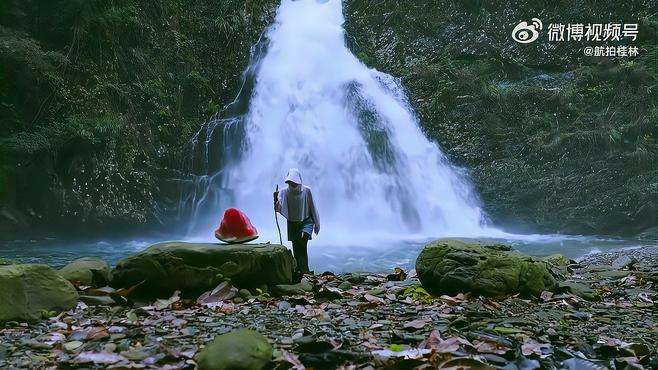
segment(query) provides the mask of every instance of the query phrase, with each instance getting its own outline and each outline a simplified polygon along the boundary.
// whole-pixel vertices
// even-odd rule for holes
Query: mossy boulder
[[[491,296],[496,296],[519,293],[524,296],[538,296],[543,290],[553,290],[556,286],[556,280],[548,270],[546,262],[540,261],[511,250],[511,247],[492,240],[458,239],[440,239],[426,246],[417,258],[416,265],[417,274],[424,288],[429,292],[437,294],[451,294],[471,292],[478,295]]]
[[[0,266],[3,266],[15,264],[15,262],[13,260],[4,258],[0,258]]]
[[[285,246],[269,244],[237,244],[227,245],[203,243],[165,242],[156,244],[137,254],[120,260],[112,273],[112,285],[116,287],[129,287],[144,282],[135,290],[134,294],[145,297],[167,297],[177,289],[187,296],[194,296],[212,289],[223,280],[230,279],[232,284],[241,288],[257,287],[264,284],[271,285],[291,283],[294,260],[291,252]]]
[[[271,360],[273,353],[272,347],[265,337],[259,333],[252,330],[244,329],[240,329],[222,335],[216,336],[214,340],[210,343],[197,355],[196,360],[199,370],[222,370],[226,369],[237,370],[259,370],[264,368]]]
[[[97,286],[102,286],[107,285],[110,281],[110,269],[107,263],[99,258],[95,257],[82,257],[71,262],[58,271],[60,275],[69,281],[76,282],[86,285]]]
[[[71,309],[77,305],[78,293],[71,283],[59,275],[57,271],[46,265],[36,264],[14,264],[0,266],[0,322],[13,321],[21,321],[34,322],[54,312],[59,312]]]

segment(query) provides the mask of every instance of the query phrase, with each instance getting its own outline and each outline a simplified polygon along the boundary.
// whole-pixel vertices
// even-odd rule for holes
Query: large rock
[[[259,370],[264,368],[271,360],[273,353],[272,347],[265,337],[259,333],[251,330],[244,329],[240,329],[222,335],[216,336],[214,340],[210,343],[197,355],[196,360],[199,370]]]
[[[107,285],[110,281],[110,269],[107,263],[99,258],[93,257],[85,257],[74,260],[58,271],[60,275],[69,281],[74,282],[78,282],[85,285],[100,286]]]
[[[544,290],[553,290],[556,286],[556,281],[549,271],[545,262],[536,260],[528,256],[512,251],[510,247],[494,241],[467,239],[441,239],[426,246],[417,258],[416,265],[417,274],[423,286],[427,291],[438,294],[453,294],[461,292],[468,292],[488,296],[495,296],[519,293],[525,296],[537,296]]]
[[[72,284],[62,277],[53,269],[47,265],[33,264],[15,264],[11,265],[0,266],[0,322],[13,321],[35,321],[41,319],[45,313],[53,311],[65,311],[75,307],[79,296]]]
[[[235,286],[249,288],[265,284],[270,285],[291,283],[294,260],[290,251],[285,246],[269,244],[242,244],[226,245],[202,243],[166,242],[156,244],[137,254],[123,259],[118,263],[112,274],[113,278],[112,285],[116,287],[129,287],[144,281],[144,283],[136,289],[135,294],[147,297],[163,296],[168,297],[176,290],[182,291],[184,295],[192,296],[213,289],[218,283],[229,277]]]

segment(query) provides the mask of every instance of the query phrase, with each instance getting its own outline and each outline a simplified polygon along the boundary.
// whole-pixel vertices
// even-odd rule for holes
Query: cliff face
[[[552,2],[436,1],[346,0],[344,4],[349,45],[366,64],[401,78],[427,135],[438,143],[455,163],[468,168],[488,213],[496,224],[543,232],[600,233],[632,233],[656,224],[656,78],[655,1],[641,0],[624,3]],[[241,74],[248,63],[250,48],[273,17],[278,1],[269,0],[205,2],[181,0],[121,1],[7,0],[0,11],[0,235],[9,236],[18,231],[73,231],[161,224],[176,211],[178,182],[186,176],[181,169],[189,140],[202,122],[233,99]],[[627,22],[640,23],[638,58],[585,58],[579,49],[586,44],[537,42],[523,46],[510,39],[511,29],[520,21],[535,17],[548,23]]]
[[[633,233],[656,224],[657,179],[656,166],[656,18],[652,13],[656,5],[654,1],[608,2],[547,2],[526,0],[521,2],[459,1],[349,0],[344,4],[349,45],[365,64],[401,78],[427,135],[438,143],[455,163],[468,168],[487,212],[495,223],[519,230],[578,233]],[[548,42],[545,31],[535,43],[521,44],[512,41],[511,30],[522,20],[530,21],[534,17],[541,19],[546,27],[551,23],[600,23],[619,22],[640,24],[638,40],[628,43],[639,47],[639,58],[585,57],[581,48],[598,43]]]
[[[180,179],[181,153],[200,124],[232,99],[249,58],[250,48],[273,17],[278,2],[271,0],[232,0],[217,2],[177,0],[119,1],[7,0],[0,8],[0,198],[0,235],[23,230],[29,236],[40,229],[54,232],[73,225],[89,229],[155,224],[164,216],[173,213],[177,198],[175,179]],[[67,228],[71,233],[81,228]]]

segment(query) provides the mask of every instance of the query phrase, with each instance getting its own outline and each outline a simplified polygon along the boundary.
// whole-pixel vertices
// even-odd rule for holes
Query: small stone
[[[275,294],[282,296],[294,295],[298,295],[313,291],[313,286],[308,280],[304,278],[300,283],[294,284],[288,285],[290,284],[283,284],[275,285],[274,290]]]
[[[559,292],[568,292],[585,299],[589,301],[594,301],[599,299],[599,295],[592,289],[588,286],[584,284],[576,282],[570,281],[566,281],[564,282],[559,282],[556,291]]]
[[[130,360],[135,361],[141,361],[149,357],[151,355],[150,354],[147,350],[143,349],[132,349],[134,350],[125,351],[120,353],[122,356]],[[112,351],[107,351],[110,352]]]
[[[622,255],[614,260],[612,263],[612,267],[617,270],[619,270],[627,267],[630,268],[639,261],[634,257],[626,255]]]
[[[83,342],[79,341],[71,341],[63,344],[63,347],[65,351],[70,352],[74,352],[78,349],[83,345]]]
[[[574,319],[578,320],[585,321],[589,320],[592,316],[592,315],[586,312],[577,311],[577,312],[570,313],[566,313],[563,318],[570,319]]]
[[[117,348],[117,345],[114,343],[108,343],[104,345],[104,350],[111,353],[115,352]]]
[[[240,289],[238,292],[238,296],[246,300],[247,300],[253,297],[253,296],[249,290],[247,289]]]
[[[291,304],[289,302],[285,301],[281,301],[277,303],[277,305],[278,309],[283,310],[287,310],[291,308]]]
[[[352,288],[352,284],[347,281],[344,281],[338,285],[338,289],[344,291],[348,290]]]

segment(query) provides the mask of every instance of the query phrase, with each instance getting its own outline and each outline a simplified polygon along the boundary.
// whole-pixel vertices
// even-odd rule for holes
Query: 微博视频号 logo
[[[533,18],[530,24],[525,21],[520,22],[512,31],[512,37],[516,42],[523,43],[530,43],[538,39],[539,35],[539,31],[542,30],[543,26],[542,22],[537,18]]]
[[[579,42],[598,43],[598,45],[588,45],[580,49],[585,56],[604,57],[633,57],[638,55],[639,51],[637,45],[628,45],[628,41],[635,42],[638,36],[638,23],[570,23],[566,24],[558,23],[550,23],[546,30],[549,42]],[[528,44],[538,40],[544,27],[542,21],[537,18],[532,18],[530,22],[521,21],[512,29],[511,38],[518,43]],[[613,46],[607,43],[614,43]]]

